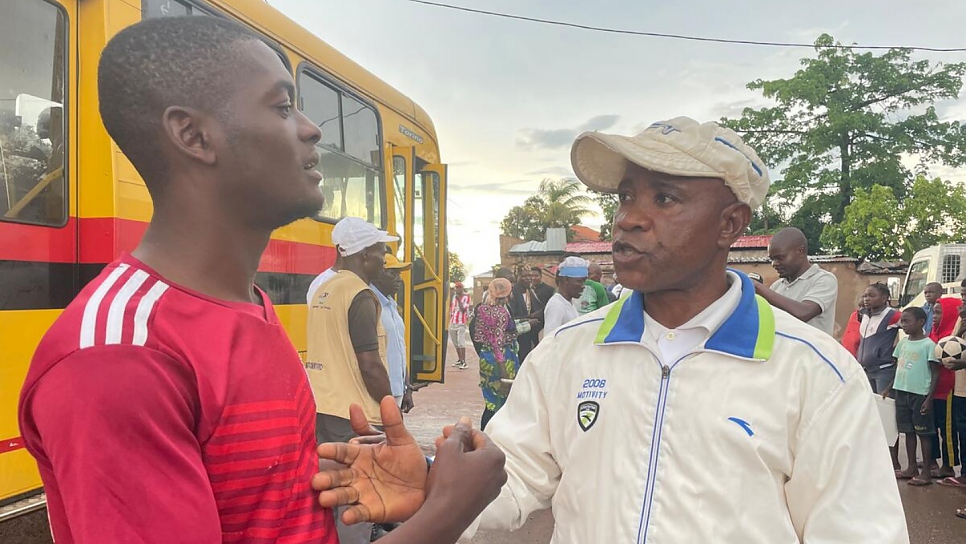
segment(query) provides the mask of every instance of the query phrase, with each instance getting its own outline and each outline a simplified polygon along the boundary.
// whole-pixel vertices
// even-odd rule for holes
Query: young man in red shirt
[[[58,544],[132,542],[213,542],[337,543],[331,511],[321,506],[309,484],[318,467],[314,428],[315,406],[303,367],[266,294],[253,285],[257,267],[273,229],[313,214],[323,206],[316,148],[320,130],[295,108],[293,79],[276,54],[256,37],[231,22],[209,17],[151,19],[123,30],[104,48],[98,74],[100,109],[106,130],[141,174],[154,202],[154,215],[140,246],[111,264],[76,297],[44,337],[34,357],[20,398],[20,424],[28,450],[36,457],[47,494],[53,536]],[[417,535],[421,542],[439,542],[437,526],[466,525],[495,490],[480,493],[460,520],[416,518],[402,535]],[[478,458],[493,446],[465,428],[463,447],[449,447],[445,470]],[[430,484],[429,495],[444,505],[466,494]],[[389,441],[419,449],[399,423]],[[481,471],[478,461],[468,477]]]

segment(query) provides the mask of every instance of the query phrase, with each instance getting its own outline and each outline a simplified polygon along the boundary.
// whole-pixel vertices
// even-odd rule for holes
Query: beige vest
[[[313,295],[308,309],[306,370],[316,402],[317,412],[348,419],[350,403],[361,404],[369,423],[381,425],[379,402],[371,397],[363,381],[356,356],[350,339],[348,323],[348,312],[354,298],[361,292],[369,293],[376,305],[377,312],[382,312],[379,303],[374,294],[358,275],[348,270],[342,270],[319,287]],[[386,335],[377,314],[376,324],[379,343],[379,357],[386,365]]]

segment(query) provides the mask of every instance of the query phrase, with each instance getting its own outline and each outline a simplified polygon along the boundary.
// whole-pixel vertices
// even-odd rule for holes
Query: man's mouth
[[[308,162],[305,163],[303,167],[306,170],[310,170],[315,168],[319,164],[320,160],[320,156],[316,151],[311,157]]]
[[[644,254],[645,252],[626,242],[622,241],[615,241],[612,245],[612,251],[614,255],[626,257],[632,257],[632,256]]]

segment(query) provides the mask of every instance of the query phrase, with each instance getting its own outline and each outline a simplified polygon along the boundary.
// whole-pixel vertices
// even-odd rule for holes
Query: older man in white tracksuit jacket
[[[634,138],[588,132],[578,137],[571,152],[575,174],[592,189],[617,193],[620,201],[614,220],[613,258],[618,281],[634,293],[612,305],[576,319],[550,334],[527,358],[515,380],[507,403],[488,425],[487,432],[505,454],[507,481],[498,497],[469,528],[519,528],[533,511],[552,508],[555,520],[553,544],[908,544],[908,533],[884,433],[864,370],[828,335],[773,307],[757,295],[749,277],[726,269],[729,247],[745,230],[770,187],[766,167],[732,130],[683,118],[656,123]],[[367,512],[416,500],[392,490],[407,473],[419,473],[419,452],[404,464],[401,447],[382,449],[383,467],[406,466],[395,473],[375,472],[356,462],[342,477],[324,478],[355,489],[336,493],[347,501],[371,484],[383,484],[377,499],[357,499]],[[455,510],[445,515],[461,518],[467,513]]]
[[[519,528],[533,511],[553,507],[555,544],[626,543],[683,544],[908,543],[907,530],[885,438],[867,379],[856,361],[831,337],[766,304],[745,275],[725,270],[728,247],[747,227],[751,210],[763,200],[769,184],[765,166],[733,131],[680,118],[655,124],[633,139],[596,133],[579,136],[572,152],[574,171],[591,188],[621,195],[614,227],[614,258],[618,281],[636,291],[630,297],[571,322],[546,339],[531,353],[516,379],[507,404],[490,423],[486,431],[506,455],[507,485],[475,524],[487,528]]]

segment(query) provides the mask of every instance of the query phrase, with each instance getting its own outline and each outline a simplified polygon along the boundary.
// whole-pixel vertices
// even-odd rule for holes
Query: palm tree
[[[592,213],[587,206],[592,203],[592,199],[583,193],[581,184],[576,179],[564,179],[557,181],[545,178],[539,185],[539,195],[546,205],[542,215],[543,223],[550,227],[568,227],[580,223],[580,219]]]

